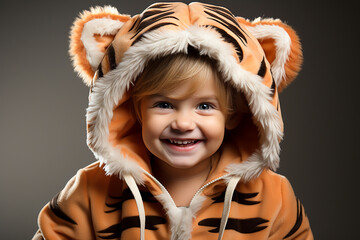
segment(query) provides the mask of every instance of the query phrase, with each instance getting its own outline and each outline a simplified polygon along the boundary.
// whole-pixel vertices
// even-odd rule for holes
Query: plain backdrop
[[[88,89],[74,73],[68,55],[68,36],[71,24],[81,11],[97,5],[113,5],[122,13],[133,15],[138,14],[153,2],[144,0],[120,1],[89,1],[81,0],[63,1],[0,1],[0,8],[0,161],[0,203],[1,239],[30,239],[37,229],[37,215],[41,209],[66,183],[78,170],[94,161],[94,157],[86,145],[85,111],[87,107]],[[359,113],[359,29],[354,1],[326,1],[252,0],[222,1],[206,1],[227,7],[236,15],[251,19],[258,17],[283,19],[297,31],[303,44],[304,58],[303,69],[296,80],[280,94],[281,107],[285,125],[285,136],[281,146],[281,166],[278,171],[290,180],[297,196],[303,203],[316,239],[358,239],[359,211],[359,128],[360,122]]]

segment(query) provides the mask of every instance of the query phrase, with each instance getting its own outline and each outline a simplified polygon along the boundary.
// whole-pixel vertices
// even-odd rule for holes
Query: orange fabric
[[[58,202],[59,208],[77,224],[71,223],[57,216],[51,208],[49,204],[44,207],[39,216],[39,223],[40,229],[45,239],[94,239],[101,240],[112,235],[116,237],[108,239],[139,239],[139,227],[132,227],[121,231],[120,222],[125,218],[139,215],[134,198],[125,198],[127,186],[117,176],[107,176],[97,162],[79,171],[76,176],[72,178],[61,192]],[[233,200],[229,219],[243,219],[260,218],[266,221],[257,227],[266,227],[262,230],[252,233],[240,233],[234,230],[226,230],[223,239],[255,240],[270,239],[283,239],[295,227],[298,220],[298,225],[292,235],[284,239],[304,239],[309,240],[313,239],[308,220],[303,208],[296,198],[290,184],[287,179],[269,170],[265,170],[258,178],[245,184],[240,182],[235,190],[239,193],[256,195],[245,200],[259,203],[252,205],[246,205]],[[224,189],[224,182],[220,181],[210,185],[213,193],[206,195],[206,199],[193,222],[192,240],[217,239],[218,233],[208,232],[216,227],[202,226],[201,222],[205,222],[209,219],[220,219],[223,207],[223,202],[215,202]],[[151,197],[144,197],[148,190],[153,196],[159,193],[151,187],[147,189],[148,182],[145,187],[139,189],[146,192],[143,196],[146,216],[154,217],[152,221],[148,219],[148,223],[158,230],[145,229],[145,240],[156,240],[169,239],[169,231],[168,220],[160,203]],[[116,206],[121,200],[122,195],[126,200]]]

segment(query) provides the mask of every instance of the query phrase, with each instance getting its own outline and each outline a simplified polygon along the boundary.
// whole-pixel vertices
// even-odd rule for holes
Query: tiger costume
[[[267,19],[258,19],[251,21],[235,16],[226,8],[202,3],[154,3],[140,14],[133,17],[121,14],[113,7],[97,7],[82,13],[71,28],[70,51],[74,67],[90,90],[87,114],[87,142],[98,161],[80,170],[67,184],[40,212],[38,221],[39,230],[32,239],[158,239],[186,240],[215,239],[239,239],[244,240],[257,239],[313,239],[307,216],[301,203],[296,197],[288,180],[274,172],[279,166],[279,144],[283,135],[283,126],[278,95],[296,76],[302,63],[302,53],[299,40],[294,30],[279,20]],[[222,144],[218,162],[213,166],[205,183],[197,192],[187,207],[177,207],[167,190],[152,174],[149,154],[141,139],[141,129],[131,108],[131,89],[149,61],[158,57],[178,53],[187,53],[195,48],[200,54],[206,55],[215,60],[223,79],[244,94],[251,112]]]

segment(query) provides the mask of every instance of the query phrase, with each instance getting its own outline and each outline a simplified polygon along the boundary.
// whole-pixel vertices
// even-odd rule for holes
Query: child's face
[[[142,127],[142,136],[145,144],[149,151],[159,159],[176,168],[190,168],[203,161],[209,159],[219,148],[223,141],[225,128],[225,115],[220,107],[214,76],[212,74],[207,82],[186,99],[181,96],[185,96],[191,86],[190,82],[197,79],[191,79],[174,91],[164,94],[151,95],[142,99],[140,106]]]

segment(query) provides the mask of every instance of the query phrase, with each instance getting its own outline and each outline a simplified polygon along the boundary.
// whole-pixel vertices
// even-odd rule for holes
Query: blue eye
[[[171,109],[172,107],[172,105],[170,103],[166,102],[159,102],[155,104],[154,103],[154,107],[167,109]]]
[[[213,106],[211,104],[205,103],[201,103],[203,104],[199,104],[197,108],[200,110],[208,110],[213,109]]]

